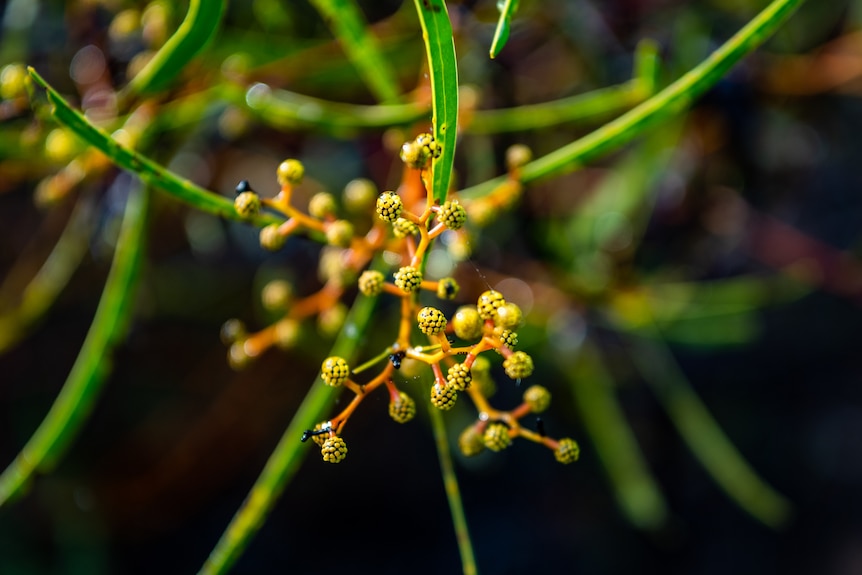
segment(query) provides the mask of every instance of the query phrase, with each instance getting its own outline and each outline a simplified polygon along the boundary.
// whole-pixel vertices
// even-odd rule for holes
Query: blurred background
[[[543,447],[521,440],[502,453],[455,460],[480,573],[491,573],[862,573],[862,335],[861,190],[862,4],[854,0],[811,1],[761,51],[747,58],[685,115],[579,172],[530,185],[518,206],[471,236],[472,256],[461,264],[441,249],[441,268],[453,270],[462,287],[459,303],[469,303],[490,284],[521,305],[527,316],[520,346],[537,360],[533,382],[549,387],[555,399],[543,420],[550,436],[577,438],[582,454],[579,463],[561,467]],[[260,305],[260,287],[273,278],[290,278],[301,294],[315,290],[319,244],[297,237],[276,255],[261,251],[254,228],[197,213],[157,195],[148,231],[147,255],[128,338],[117,347],[102,397],[58,468],[34,481],[25,496],[0,508],[0,574],[196,573],[238,508],[316,375],[333,337],[310,320],[296,350],[272,350],[244,371],[231,370],[218,332],[229,317],[260,330],[275,319]],[[6,93],[0,111],[0,460],[11,463],[56,398],[85,337],[104,285],[131,177],[108,165],[69,164],[84,148],[18,93]],[[210,190],[229,196],[241,178],[265,194],[276,192],[275,168],[284,157],[298,157],[307,167],[300,198],[322,189],[338,194],[352,178],[369,178],[384,190],[401,179],[396,145],[405,140],[406,130],[323,130],[311,126],[275,127],[237,99],[212,97],[190,110],[174,105],[218,84],[266,85],[332,101],[375,104],[325,22],[308,2],[231,1],[218,37],[161,100],[150,148],[153,158]],[[330,467],[312,451],[233,573],[457,573],[460,560],[423,400],[416,421],[400,427],[387,417],[385,393],[366,399],[346,430],[351,457]],[[660,81],[666,84],[701,61],[767,4],[761,0],[522,1],[507,46],[494,61],[487,54],[498,14],[494,1],[450,3],[461,77],[482,110],[542,103],[625,83],[631,78],[635,48],[644,37],[657,41],[662,63]],[[97,122],[117,115],[117,92],[146,52],[158,47],[183,18],[186,4],[162,2],[10,0],[1,3],[0,63],[31,65]],[[518,142],[542,156],[602,125],[613,112],[539,129],[466,132],[458,142],[458,187],[472,186],[504,172],[505,149]],[[424,51],[412,2],[359,2],[406,94],[415,89],[424,70]],[[77,221],[67,282],[42,312],[21,320],[22,294],[71,219]],[[373,357],[392,341],[397,308],[382,301],[362,356]],[[708,470],[690,447],[721,445],[703,405],[759,480],[721,449]],[[466,399],[446,416],[451,441],[476,415]],[[517,404],[522,390],[501,375],[493,404],[507,409]],[[722,473],[745,494],[739,506],[720,485]],[[427,397],[424,386],[404,383],[414,398]]]

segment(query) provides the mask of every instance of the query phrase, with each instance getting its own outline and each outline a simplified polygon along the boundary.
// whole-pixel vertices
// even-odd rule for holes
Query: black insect
[[[389,355],[389,359],[393,366],[396,370],[400,369],[402,361],[407,354],[402,350]]]
[[[237,185],[235,189],[236,195],[246,192],[254,191],[253,190],[248,180],[243,179]]]
[[[545,429],[544,422],[541,417],[536,417],[536,424],[537,432],[540,436],[544,437],[546,434]]]
[[[321,435],[325,433],[329,433],[330,429],[310,430],[306,429],[303,433],[300,439],[301,442],[307,442],[307,440],[313,436]]]

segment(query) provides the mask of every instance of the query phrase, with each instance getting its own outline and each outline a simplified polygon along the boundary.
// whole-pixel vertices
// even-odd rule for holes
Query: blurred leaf
[[[95,315],[82,347],[65,383],[47,415],[15,459],[0,476],[0,506],[21,492],[35,472],[48,470],[55,464],[90,413],[110,368],[110,360],[114,347],[122,341],[133,311],[133,303],[143,256],[149,196],[149,191],[137,189],[131,192],[127,201],[121,230],[110,271]]]
[[[495,31],[490,50],[490,56],[493,60],[502,51],[509,37],[511,21],[519,5],[519,0],[498,0],[498,7],[500,10],[500,16]]]
[[[395,74],[381,52],[376,39],[369,31],[365,18],[354,0],[311,0],[339,40],[346,53],[377,100],[384,103],[397,103],[400,99],[400,89]]]
[[[243,220],[237,213],[231,200],[217,194],[210,192],[179,176],[147,157],[120,144],[105,132],[94,125],[81,114],[73,109],[33,68],[28,68],[31,76],[37,84],[46,90],[48,99],[54,107],[52,114],[56,120],[71,130],[83,140],[101,151],[119,166],[137,175],[146,183],[197,209],[215,215],[232,219]],[[249,221],[259,226],[271,223],[281,223],[281,219],[264,212]]]
[[[659,93],[617,119],[609,122],[591,133],[524,166],[521,173],[521,179],[524,183],[572,172],[590,161],[618,149],[657,124],[687,109],[695,99],[715,84],[741,59],[760,45],[778,29],[804,0],[775,0],[705,60]],[[477,198],[490,193],[506,181],[506,175],[463,190],[460,195],[465,198]]]
[[[124,92],[122,98],[140,94],[145,95],[161,91],[166,88],[175,77],[210,41],[220,26],[227,0],[190,0],[188,12],[180,26],[140,72],[130,81]]]
[[[588,339],[582,346],[577,356],[562,354],[553,355],[561,373],[565,374],[574,395],[576,406],[601,462],[612,484],[618,505],[631,523],[641,529],[654,530],[660,528],[667,520],[667,506],[664,498],[647,466],[634,434],[613,392],[613,382],[602,362],[599,352]]]
[[[313,427],[322,420],[324,412],[332,406],[338,394],[336,390],[324,384],[319,376],[311,386],[244,502],[233,518],[200,570],[199,575],[214,575],[228,572],[266,520],[268,514],[298,469],[309,444],[300,441],[304,431]],[[373,314],[376,298],[359,295],[356,300],[335,343],[327,356],[341,356],[351,364],[355,363]],[[384,269],[379,259],[372,264],[371,269]]]
[[[645,330],[652,330],[651,340],[635,337],[627,338],[632,359],[644,379],[653,390],[682,438],[719,487],[741,508],[766,525],[775,528],[782,526],[790,518],[791,506],[789,501],[770,486],[755,472],[724,433],[690,385],[675,359],[662,340],[662,334],[656,326],[645,325]]]

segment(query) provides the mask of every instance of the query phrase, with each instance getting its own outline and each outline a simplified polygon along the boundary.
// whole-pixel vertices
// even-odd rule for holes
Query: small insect
[[[402,350],[389,355],[389,359],[391,363],[396,370],[400,369],[403,360],[406,355],[406,352]]]
[[[325,433],[330,433],[329,427],[317,430],[313,430],[305,429],[300,439],[301,442],[307,442],[308,439],[314,436],[321,435]]]
[[[237,185],[235,189],[236,196],[245,192],[249,192],[253,191],[253,190],[248,180],[242,179]]]
[[[536,417],[536,423],[537,433],[542,437],[546,436],[544,422],[541,417]]]

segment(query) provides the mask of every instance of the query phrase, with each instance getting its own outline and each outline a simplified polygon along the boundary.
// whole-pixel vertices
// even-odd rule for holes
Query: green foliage
[[[774,0],[710,55],[674,80],[660,63],[658,44],[643,39],[634,50],[630,80],[541,103],[487,109],[464,97],[472,89],[458,83],[463,64],[456,54],[456,39],[465,31],[452,21],[445,0],[419,0],[392,16],[392,27],[422,32],[425,63],[413,63],[417,85],[404,89],[398,60],[387,51],[387,27],[371,25],[355,0],[311,0],[363,84],[332,97],[320,86],[340,85],[347,76],[315,62],[333,58],[331,46],[316,41],[297,51],[314,64],[303,83],[281,69],[291,62],[270,60],[268,41],[231,38],[230,46],[243,46],[223,62],[200,62],[215,38],[236,32],[221,27],[228,13],[226,0],[193,0],[181,25],[117,94],[115,115],[104,120],[81,111],[57,90],[68,83],[30,67],[28,77],[10,72],[4,94],[8,107],[23,115],[29,98],[34,106],[35,128],[10,131],[18,138],[57,122],[88,147],[44,180],[36,200],[51,206],[73,198],[76,206],[50,257],[22,292],[20,309],[0,315],[0,352],[20,344],[49,309],[85,255],[84,181],[104,177],[114,165],[138,180],[128,197],[109,273],[92,324],[64,386],[42,422],[0,478],[0,505],[21,494],[36,474],[51,471],[91,413],[136,310],[135,295],[144,275],[151,195],[159,193],[208,218],[232,220],[263,229],[262,246],[277,252],[292,234],[331,244],[320,254],[321,298],[336,295],[316,308],[320,336],[298,336],[311,311],[297,318],[288,315],[252,335],[236,322],[227,336],[230,366],[241,369],[270,347],[309,346],[312,357],[339,356],[356,366],[351,376],[383,363],[387,379],[374,382],[410,407],[393,419],[411,420],[416,408],[389,376],[405,357],[433,366],[439,405],[463,420],[456,392],[468,392],[480,416],[459,440],[464,457],[505,450],[518,435],[551,448],[562,463],[577,460],[581,447],[571,438],[555,439],[518,423],[531,406],[501,412],[487,405],[494,383],[477,356],[493,349],[511,380],[552,373],[567,385],[598,460],[604,466],[622,513],[637,527],[656,531],[667,523],[669,507],[616,397],[613,372],[594,334],[585,334],[573,353],[553,351],[567,337],[555,309],[546,327],[528,316],[522,330],[520,307],[507,307],[510,324],[501,319],[504,300],[475,264],[461,266],[483,293],[478,308],[467,305],[454,314],[436,309],[420,326],[430,345],[404,348],[416,332],[412,310],[423,290],[459,302],[465,290],[448,274],[428,270],[468,259],[471,246],[494,241],[494,225],[515,226],[527,185],[561,177],[604,159],[612,172],[575,203],[575,190],[562,187],[557,194],[571,210],[543,220],[543,273],[562,277],[538,308],[560,302],[568,314],[592,309],[591,319],[627,343],[630,362],[652,390],[687,446],[720,488],[741,508],[766,525],[779,528],[790,516],[791,504],[755,473],[700,400],[668,348],[669,343],[705,349],[746,344],[757,335],[757,313],[765,306],[792,300],[806,291],[793,281],[748,277],[712,280],[651,281],[663,272],[637,274],[628,256],[640,243],[656,204],[658,183],[686,129],[683,117],[702,96],[783,26],[802,0]],[[262,147],[298,131],[350,141],[387,131],[373,164],[398,158],[396,139],[408,148],[407,168],[377,170],[381,191],[401,179],[399,190],[366,194],[396,230],[365,251],[356,246],[363,237],[339,211],[352,211],[304,180],[316,172],[294,159],[295,178],[271,178],[281,189],[274,195],[242,183],[253,208],[240,215],[235,201],[194,182],[169,163],[172,132],[191,133],[208,117],[217,116],[223,140],[261,135]],[[317,378],[310,386],[252,488],[199,572],[205,574],[227,573],[242,555],[299,469],[309,439],[344,443],[338,430],[319,427],[340,393]],[[429,416],[464,573],[479,572],[447,434],[449,415],[430,407]],[[481,147],[539,130],[562,130],[542,156],[528,162],[526,147],[505,174],[482,177]],[[393,293],[402,299],[397,341],[378,342],[375,301]],[[517,49],[510,41],[520,2],[499,2],[499,16],[490,46],[491,59]],[[302,212],[290,201],[312,189],[325,207]],[[341,425],[366,393],[365,387],[340,374],[337,384],[357,394]],[[374,205],[354,219],[365,230],[379,224]],[[395,237],[416,261],[389,262]],[[478,343],[450,354],[452,332],[461,339],[478,338]],[[274,33],[289,25],[290,7],[269,23]],[[418,188],[427,193],[426,212],[412,212],[424,197],[401,198]],[[286,292],[267,312],[294,305]],[[3,157],[19,160],[28,156],[4,145]],[[471,174],[455,174],[456,158],[463,157]],[[565,130],[600,125],[574,139]],[[450,383],[442,376],[441,357],[449,361]],[[325,158],[335,167],[344,160],[334,151]],[[275,8],[261,4],[251,8],[265,14]],[[383,282],[395,264],[394,284]],[[370,93],[378,103],[356,103]],[[334,521],[334,530],[358,531]],[[335,331],[335,343],[320,342]],[[550,397],[543,388],[542,412]],[[64,157],[55,150],[45,161]]]

